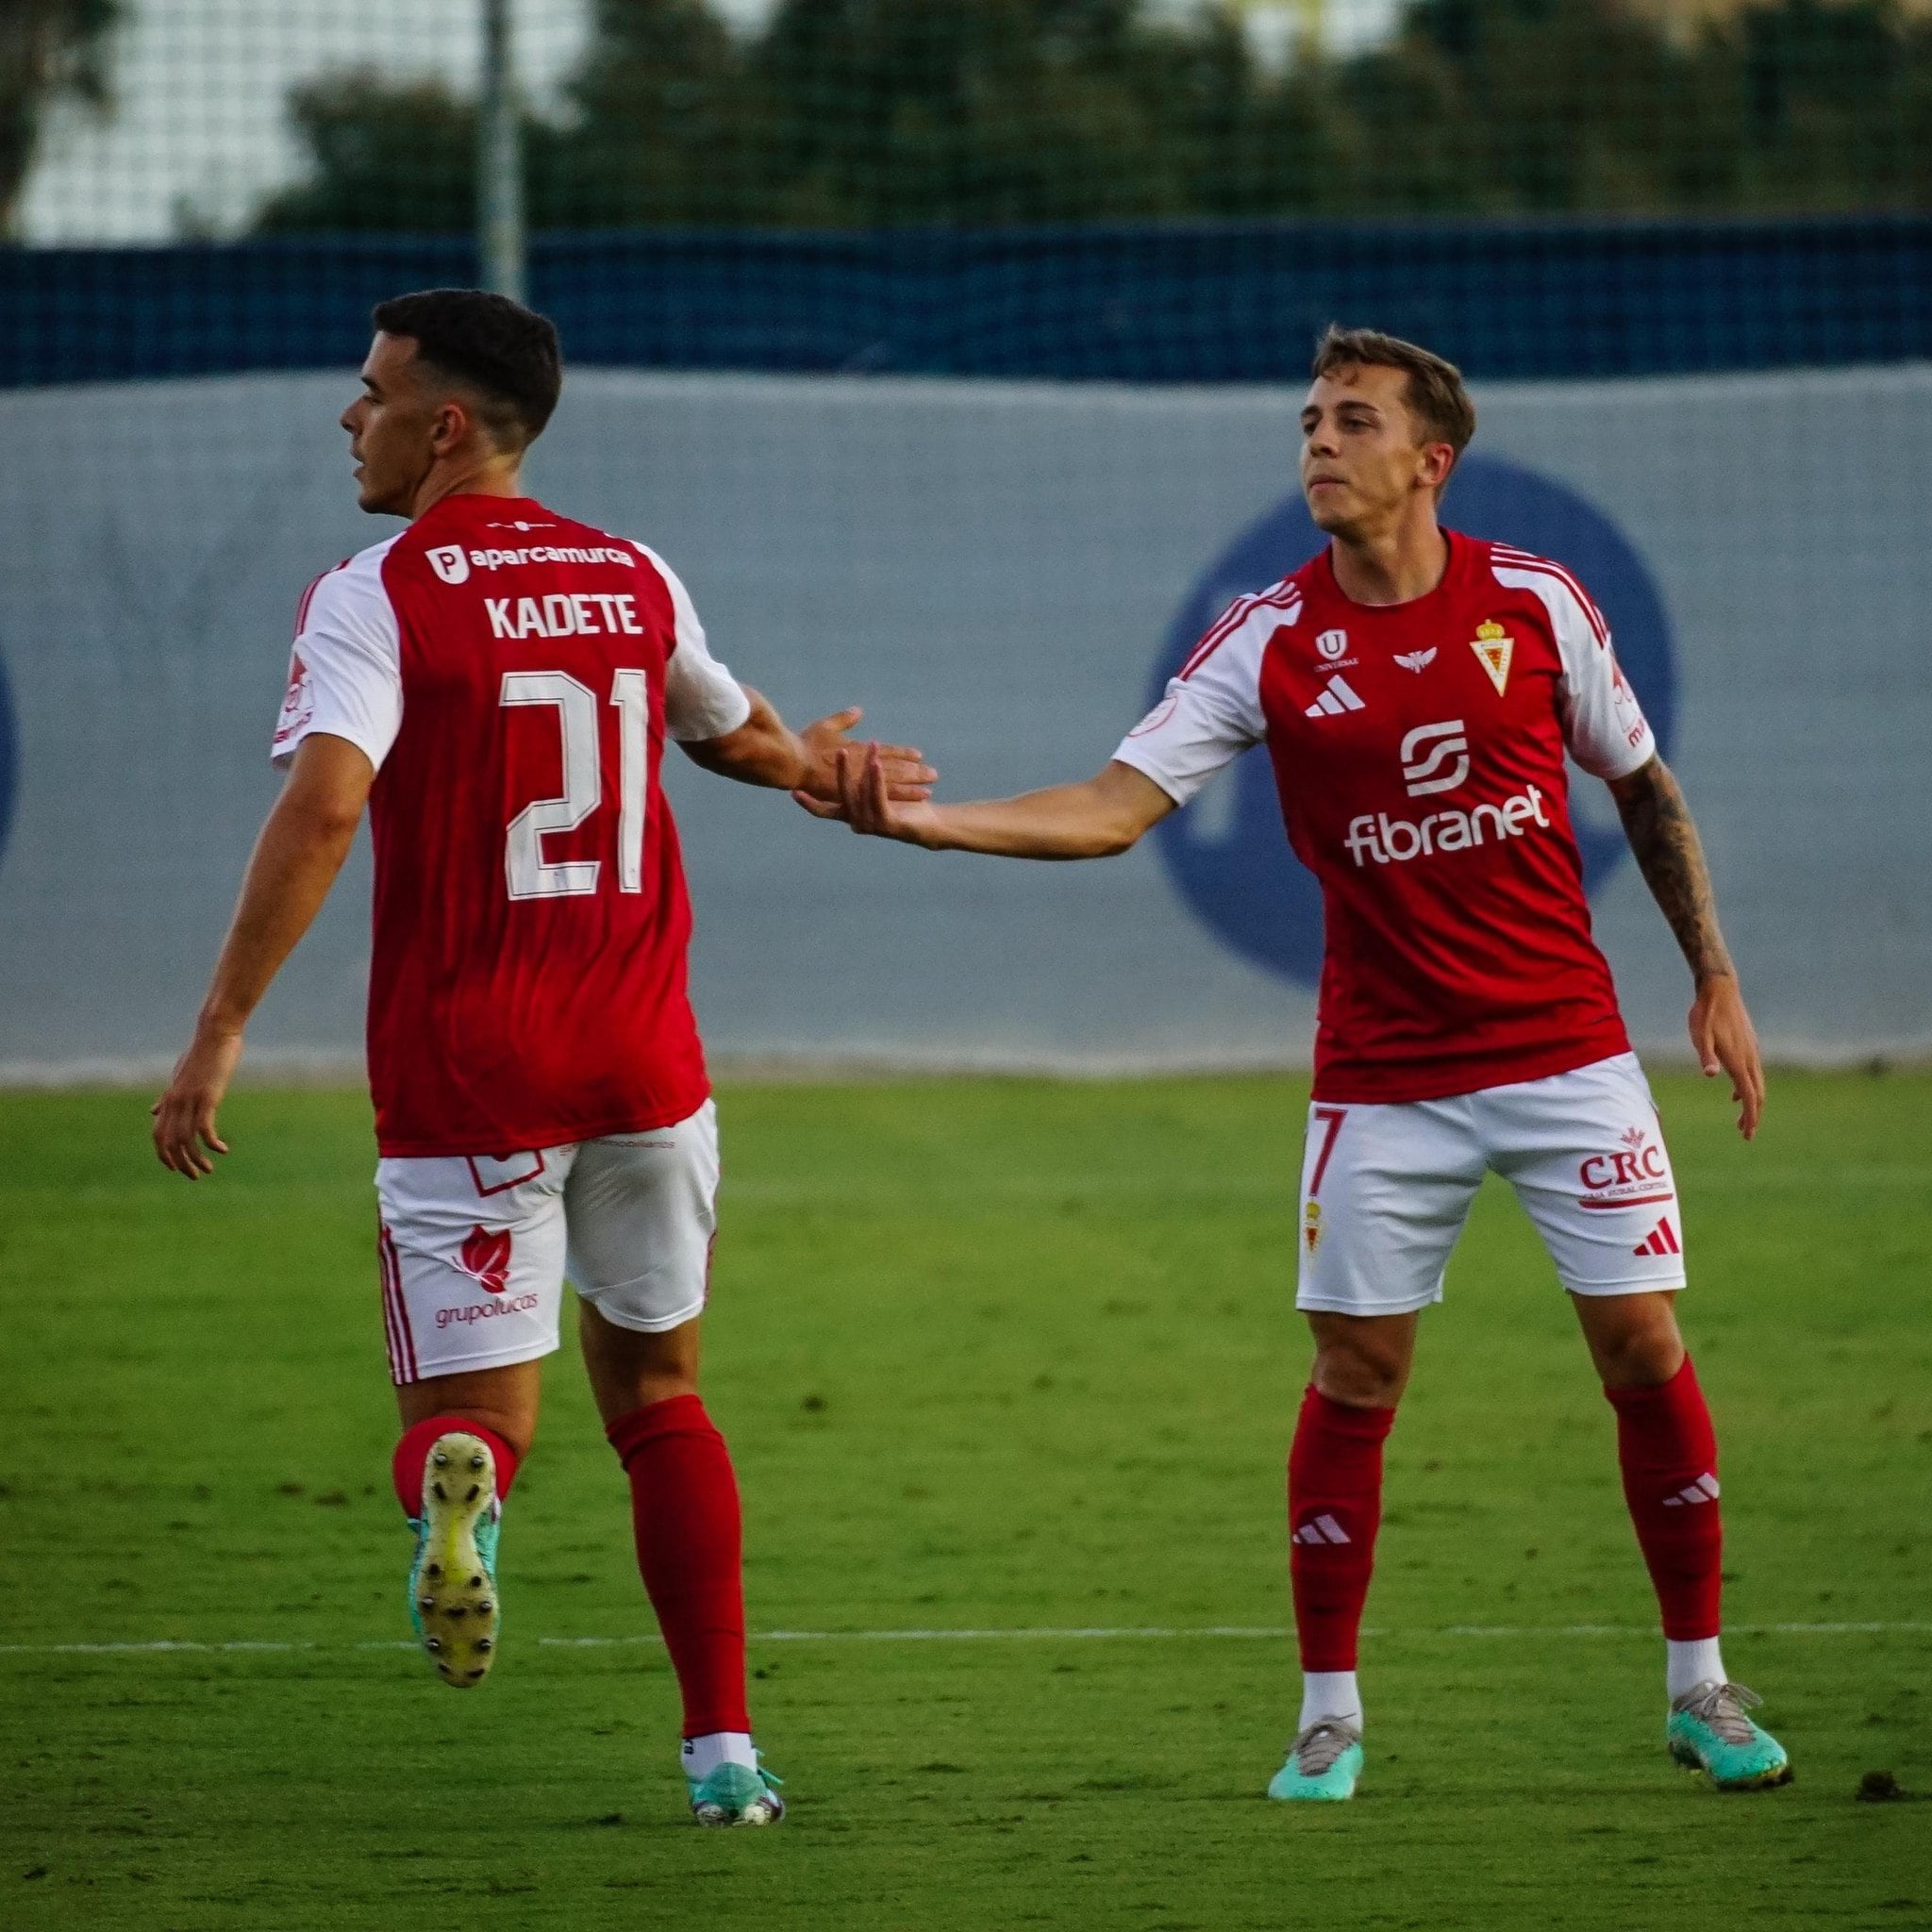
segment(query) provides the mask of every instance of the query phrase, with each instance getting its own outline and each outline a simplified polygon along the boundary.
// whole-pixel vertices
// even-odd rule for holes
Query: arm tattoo
[[[1657,758],[1611,787],[1632,852],[1654,896],[1677,941],[1695,979],[1736,973],[1718,923],[1710,880],[1696,828],[1676,781],[1660,758]]]

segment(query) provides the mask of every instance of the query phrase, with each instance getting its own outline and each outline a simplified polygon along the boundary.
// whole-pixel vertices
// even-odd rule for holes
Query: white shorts
[[[379,1255],[385,1329],[392,1379],[399,1385],[439,1375],[536,1359],[557,1349],[563,1280],[615,1325],[644,1333],[673,1330],[701,1313],[707,1298],[719,1165],[715,1108],[708,1099],[698,1112],[671,1127],[586,1141],[509,1157],[385,1158],[378,1162]]]
[[[1559,1074],[1440,1100],[1402,1104],[1313,1104],[1303,1165],[1297,1307],[1356,1315],[1404,1314],[1441,1299],[1444,1268],[1487,1169],[1509,1179],[1545,1243],[1562,1286],[1573,1293],[1601,1295],[1679,1289],[1685,1284],[1681,1222],[1671,1166],[1648,1083],[1634,1054],[1625,1053]]]

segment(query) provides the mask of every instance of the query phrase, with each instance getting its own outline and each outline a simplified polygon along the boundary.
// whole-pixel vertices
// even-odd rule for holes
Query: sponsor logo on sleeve
[[[1132,740],[1158,730],[1168,723],[1178,708],[1178,696],[1171,693],[1126,734]]]
[[[1500,696],[1505,693],[1513,657],[1514,641],[1502,625],[1493,620],[1487,620],[1478,626],[1477,634],[1470,645]]]
[[[1626,743],[1634,748],[1642,740],[1649,727],[1634,691],[1626,679],[1613,651],[1611,658],[1613,699],[1617,723],[1624,732]]]
[[[298,651],[291,655],[290,675],[274,737],[274,746],[279,748],[304,731],[312,719],[314,705],[308,668]]]
[[[427,559],[438,577],[447,584],[459,585],[467,581],[471,574],[469,555],[461,544],[431,547],[426,553]]]

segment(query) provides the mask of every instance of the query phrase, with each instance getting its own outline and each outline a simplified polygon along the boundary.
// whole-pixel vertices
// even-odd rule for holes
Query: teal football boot
[[[760,1765],[755,1769],[733,1763],[718,1765],[702,1780],[687,1777],[691,1813],[702,1826],[766,1825],[781,1821],[785,1813],[785,1805],[776,1788],[783,1782]]]
[[[1705,1773],[1719,1790],[1744,1790],[1779,1786],[1790,1782],[1792,1775],[1785,1749],[1744,1713],[1764,1701],[1751,1690],[1738,1684],[1706,1681],[1672,1703],[1665,1734],[1672,1757],[1679,1765]]]
[[[438,1438],[425,1457],[423,1518],[409,1520],[418,1539],[408,1578],[409,1610],[414,1630],[443,1680],[456,1688],[470,1688],[484,1679],[494,1658],[500,1615],[494,1569],[500,1520],[492,1451],[479,1437],[454,1430]]]
[[[1302,1730],[1291,1745],[1286,1761],[1268,1785],[1267,1797],[1284,1801],[1341,1801],[1351,1799],[1364,1762],[1359,1730],[1355,1723],[1342,1718],[1323,1718]]]

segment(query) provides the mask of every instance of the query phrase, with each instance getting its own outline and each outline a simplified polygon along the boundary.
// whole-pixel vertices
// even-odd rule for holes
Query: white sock
[[[1685,1641],[1667,1640],[1667,1697],[1673,1702],[1705,1682],[1728,1682],[1721,1657],[1720,1639],[1714,1636],[1706,1640]]]
[[[1298,1729],[1303,1729],[1324,1718],[1346,1719],[1359,1730],[1364,1724],[1356,1673],[1351,1672],[1304,1673],[1304,1694]]]
[[[751,1733],[719,1732],[684,1740],[681,1752],[682,1768],[689,1778],[701,1781],[722,1764],[730,1763],[756,1770],[758,1762]]]

